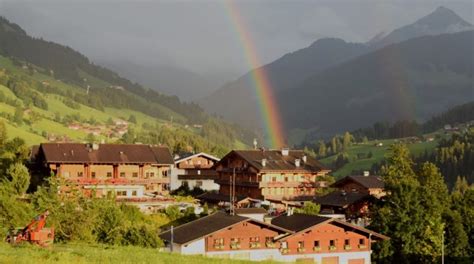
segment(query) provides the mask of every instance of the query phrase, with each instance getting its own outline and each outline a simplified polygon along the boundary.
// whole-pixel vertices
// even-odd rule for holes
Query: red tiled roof
[[[51,163],[55,162],[60,163],[140,163],[163,164],[173,164],[174,162],[172,157],[167,147],[139,144],[99,144],[97,149],[93,149],[90,144],[72,143],[44,143],[39,147],[44,155],[46,162]]]

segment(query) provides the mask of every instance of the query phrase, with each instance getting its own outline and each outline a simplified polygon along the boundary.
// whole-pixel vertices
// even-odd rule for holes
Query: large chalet
[[[167,194],[169,190],[169,172],[174,163],[171,155],[167,147],[139,144],[92,144],[70,143],[43,143],[35,151],[35,163],[42,167],[46,173],[53,174],[63,178],[69,183],[77,184],[85,194],[91,195],[93,193],[99,197],[114,194],[117,198],[128,199],[136,199],[143,198],[145,193],[156,194]]]
[[[219,176],[217,182],[220,186],[220,194],[228,196],[233,188],[235,195],[246,196],[252,198],[279,202],[284,201],[311,199],[321,184],[319,178],[327,174],[329,170],[325,169],[318,161],[311,157],[306,155],[303,151],[283,149],[281,150],[235,150],[230,152],[214,166]]]
[[[213,257],[262,261],[263,260],[272,260],[284,262],[307,261],[319,263],[352,264],[366,264],[371,263],[371,246],[373,242],[388,239],[384,236],[375,232],[335,219],[317,216],[299,214],[289,215],[283,215],[270,220],[262,221],[240,215],[230,215],[222,212],[218,212],[213,214],[164,232],[160,236],[174,252],[191,255],[201,255]]]

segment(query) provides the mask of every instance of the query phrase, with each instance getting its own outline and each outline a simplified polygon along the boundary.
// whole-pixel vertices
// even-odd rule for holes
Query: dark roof
[[[337,190],[326,195],[314,198],[314,201],[319,204],[323,205],[340,207],[344,207],[359,201],[370,197],[370,195],[366,194],[359,193],[353,192],[345,192]]]
[[[271,224],[294,232],[298,232],[306,229],[318,224],[331,220],[331,218],[319,216],[302,214],[294,214],[289,216],[287,215],[282,215],[272,219]]]
[[[234,150],[225,156],[221,161],[222,161],[234,154],[239,156],[248,162],[253,167],[260,171],[287,171],[310,172],[318,172],[322,170],[326,170],[317,160],[307,155],[301,150],[289,150],[287,155],[283,155],[281,150]],[[300,166],[295,166],[295,160],[300,159]],[[262,161],[263,159],[267,160],[265,166],[262,166]],[[306,162],[303,161],[303,156],[306,156]]]
[[[179,163],[183,161],[187,160],[194,157],[198,157],[202,156],[208,159],[215,161],[219,161],[219,158],[203,152],[197,153],[191,153],[187,152],[187,153],[178,154],[179,157],[175,159],[175,163]]]
[[[379,176],[370,176],[354,175],[352,176],[348,176],[341,179],[334,183],[332,186],[337,187],[343,186],[346,182],[351,181],[353,181],[361,185],[366,188],[384,188],[384,183],[381,177]]]
[[[236,215],[233,216],[223,212],[216,212],[216,213],[176,227],[173,231],[173,243],[185,244],[212,234],[223,229],[227,228],[244,221],[252,222],[258,225],[267,227],[267,228],[275,230],[280,233],[292,233],[292,231],[275,225],[273,225],[250,218]],[[160,238],[167,241],[171,241],[171,234],[170,229],[160,234]]]
[[[47,163],[55,162],[62,163],[140,163],[163,164],[175,164],[168,148],[160,146],[139,144],[98,144],[98,148],[94,149],[91,144],[71,143],[44,143],[39,147],[43,153]]]
[[[214,202],[228,202],[230,201],[230,197],[231,196],[218,193],[210,192],[208,192],[198,196],[197,198],[200,200]],[[237,202],[241,201],[249,197],[246,196],[236,195],[236,197],[235,197]]]
[[[236,208],[235,211],[236,214],[265,214],[268,212],[263,208]]]
[[[244,221],[248,220],[249,218],[238,216],[236,215],[232,216],[222,212],[218,212],[213,214],[182,225],[174,228],[173,233],[174,233],[173,238],[174,243],[183,244],[193,241],[202,237],[210,234],[238,223]],[[171,233],[169,230],[160,234],[160,237],[164,240],[171,241]]]
[[[39,150],[40,146],[38,145],[33,145],[31,148],[30,156],[30,160],[33,161],[38,157]]]

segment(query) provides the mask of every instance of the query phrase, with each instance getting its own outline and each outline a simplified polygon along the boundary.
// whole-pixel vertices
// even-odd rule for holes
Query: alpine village
[[[328,264],[412,263],[474,263],[474,256],[474,27],[447,7],[438,7],[432,13],[367,43],[350,43],[334,39],[320,39],[310,46],[286,55],[245,75],[202,100],[184,101],[175,96],[143,86],[118,69],[114,71],[94,63],[73,48],[31,36],[23,28],[0,16],[0,237],[0,263],[267,263],[296,262]],[[267,118],[241,94],[252,77],[261,78],[265,73],[273,86],[283,128],[273,116],[271,106],[265,127],[254,127],[244,120]],[[412,116],[400,115],[375,87],[390,87],[395,85],[414,90]],[[393,81],[391,74],[399,68],[406,70],[405,80]],[[359,89],[360,98],[348,102],[344,96],[352,97],[350,90]],[[291,67],[306,73],[289,73]],[[310,61],[326,65],[308,66]],[[381,70],[385,63],[391,73]],[[280,71],[284,63],[288,72]]]

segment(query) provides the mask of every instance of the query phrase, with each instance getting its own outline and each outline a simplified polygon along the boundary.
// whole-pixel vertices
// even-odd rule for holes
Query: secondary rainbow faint
[[[225,2],[225,6],[230,18],[232,24],[238,36],[241,43],[246,60],[252,70],[252,80],[254,85],[262,122],[265,134],[267,145],[272,148],[279,148],[284,146],[285,142],[285,137],[277,105],[269,79],[265,70],[261,67],[262,65],[255,47],[255,43],[244,20],[241,15],[238,7],[233,1],[227,0]]]

